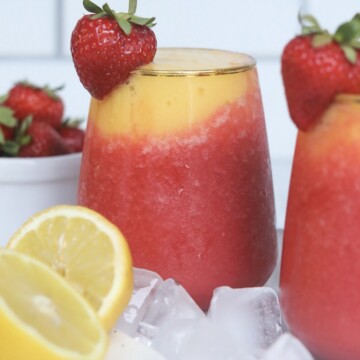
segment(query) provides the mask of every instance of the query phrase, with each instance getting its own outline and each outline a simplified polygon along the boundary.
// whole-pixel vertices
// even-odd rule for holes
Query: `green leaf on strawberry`
[[[89,0],[84,0],[83,3],[84,8],[89,12],[96,14],[102,13],[103,11],[103,9],[91,1]]]
[[[302,35],[309,35],[314,34],[321,33],[324,31],[317,20],[314,16],[308,14],[302,15],[299,12],[298,19],[302,27]]]
[[[1,145],[1,151],[5,154],[9,156],[14,157],[18,154],[20,149],[20,145],[14,141],[8,140],[7,140],[2,144]]]
[[[357,54],[356,49],[360,48],[359,47],[360,27],[360,14],[356,14],[350,21],[340,25],[337,29],[333,37],[334,41],[340,44],[346,58],[353,64],[355,64],[357,59]]]
[[[129,21],[128,21],[129,19],[127,15],[125,14],[113,14],[114,17],[120,27],[125,33],[127,35],[129,35],[131,32],[132,27]]]
[[[334,35],[334,40],[335,40],[339,43],[348,43],[355,39],[359,36],[360,30],[360,23],[357,22],[359,21],[355,21],[351,21],[343,24],[339,26]]]
[[[16,126],[18,121],[17,120],[14,116],[14,111],[11,109],[5,106],[0,105],[0,124],[8,127],[12,128]]]
[[[346,58],[350,63],[355,64],[356,64],[357,58],[358,55],[356,50],[351,46],[345,45],[344,45],[340,47],[343,51]]]
[[[340,25],[332,36],[327,30],[322,28],[316,18],[311,15],[299,15],[299,21],[302,26],[302,35],[305,36],[313,35],[312,45],[317,48],[327,45],[333,42],[333,41],[339,44],[346,58],[350,63],[355,64],[357,59],[357,54],[355,50],[360,48],[360,14],[356,14],[351,20]]]
[[[20,126],[16,129],[15,136],[15,142],[19,144],[21,146],[27,145],[31,141],[31,137],[28,133],[28,130],[33,120],[33,116],[27,116],[20,124]]]
[[[115,19],[119,26],[124,32],[128,36],[131,32],[132,28],[132,24],[140,25],[150,27],[154,26],[155,17],[147,18],[140,17],[135,15],[136,10],[137,6],[137,0],[130,0],[129,3],[128,13],[121,12],[117,13],[111,9],[107,2],[105,3],[102,8],[97,5],[90,0],[83,0],[83,4],[85,9],[90,12],[94,14],[91,18],[95,20],[105,16]]]
[[[15,134],[13,139],[9,140],[4,137],[3,132],[0,127],[0,152],[5,155],[13,157],[17,156],[21,148],[31,142],[31,136],[27,133],[33,117],[29,116],[23,120],[15,130]]]
[[[331,43],[333,40],[332,41],[332,36],[326,31],[322,32],[315,35],[314,36],[312,41],[312,45],[314,48],[318,48],[326,45]]]

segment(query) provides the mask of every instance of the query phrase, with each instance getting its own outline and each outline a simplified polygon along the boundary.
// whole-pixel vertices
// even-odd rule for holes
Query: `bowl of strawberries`
[[[84,139],[84,130],[79,127],[81,120],[63,119],[64,104],[58,92],[61,88],[51,89],[47,86],[41,87],[33,85],[27,82],[19,82],[14,85],[5,96],[0,97],[0,214],[0,246],[5,244],[14,231],[30,216],[36,212],[53,205],[62,204],[76,204],[77,187],[80,169],[81,155]]]

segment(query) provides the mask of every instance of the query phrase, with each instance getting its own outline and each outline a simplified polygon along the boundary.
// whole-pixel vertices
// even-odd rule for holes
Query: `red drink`
[[[358,285],[360,274],[360,104],[350,96],[341,96],[327,111],[319,123],[312,129],[307,132],[299,132],[297,142],[293,166],[284,236],[284,246],[281,273],[281,301],[288,326],[319,358],[329,360],[349,360],[360,359],[360,344],[359,340],[360,326],[360,291]]]
[[[154,270],[165,278],[172,277],[179,281],[204,309],[208,306],[214,288],[221,285],[238,287],[262,285],[270,275],[275,264],[276,252],[273,191],[265,126],[256,70],[252,59],[244,55],[218,51],[179,49],[160,49],[154,63],[135,72],[128,83],[120,87],[102,101],[92,100],[84,150],[79,193],[79,202],[100,212],[117,224],[129,241],[135,266]]]

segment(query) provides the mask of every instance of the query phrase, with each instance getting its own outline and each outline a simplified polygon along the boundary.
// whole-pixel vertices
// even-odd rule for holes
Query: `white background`
[[[333,31],[338,24],[351,18],[360,8],[360,0],[180,0],[138,0],[138,14],[142,16],[157,16],[156,32],[159,46],[177,46],[217,48],[250,53],[257,60],[264,105],[273,170],[278,226],[283,226],[292,156],[295,142],[296,131],[288,116],[280,72],[280,54],[286,42],[299,33],[297,15],[299,11],[315,15],[323,26]],[[66,86],[62,93],[66,107],[66,115],[86,118],[88,109],[89,95],[81,86],[73,67],[70,55],[70,35],[77,21],[86,11],[82,8],[82,0],[0,0],[1,7],[0,18],[0,94],[6,92],[15,81],[26,79],[40,85],[46,83],[54,87],[61,84]],[[108,2],[115,10],[122,11],[127,10],[127,0],[109,0]]]

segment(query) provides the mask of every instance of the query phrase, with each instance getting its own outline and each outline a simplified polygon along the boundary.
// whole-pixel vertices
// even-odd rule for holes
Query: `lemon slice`
[[[45,263],[61,275],[92,304],[106,329],[110,329],[115,323],[118,317],[126,307],[132,295],[133,280],[131,255],[127,242],[117,227],[96,212],[80,206],[69,206],[65,205],[53,207],[34,215],[18,230],[10,240],[8,247],[27,254]]]
[[[0,327],[1,331],[0,352],[1,359],[12,359],[23,360],[27,359],[46,360],[99,360],[104,358],[108,342],[107,335],[92,306],[62,278],[43,263],[22,253],[7,249],[0,249]]]

